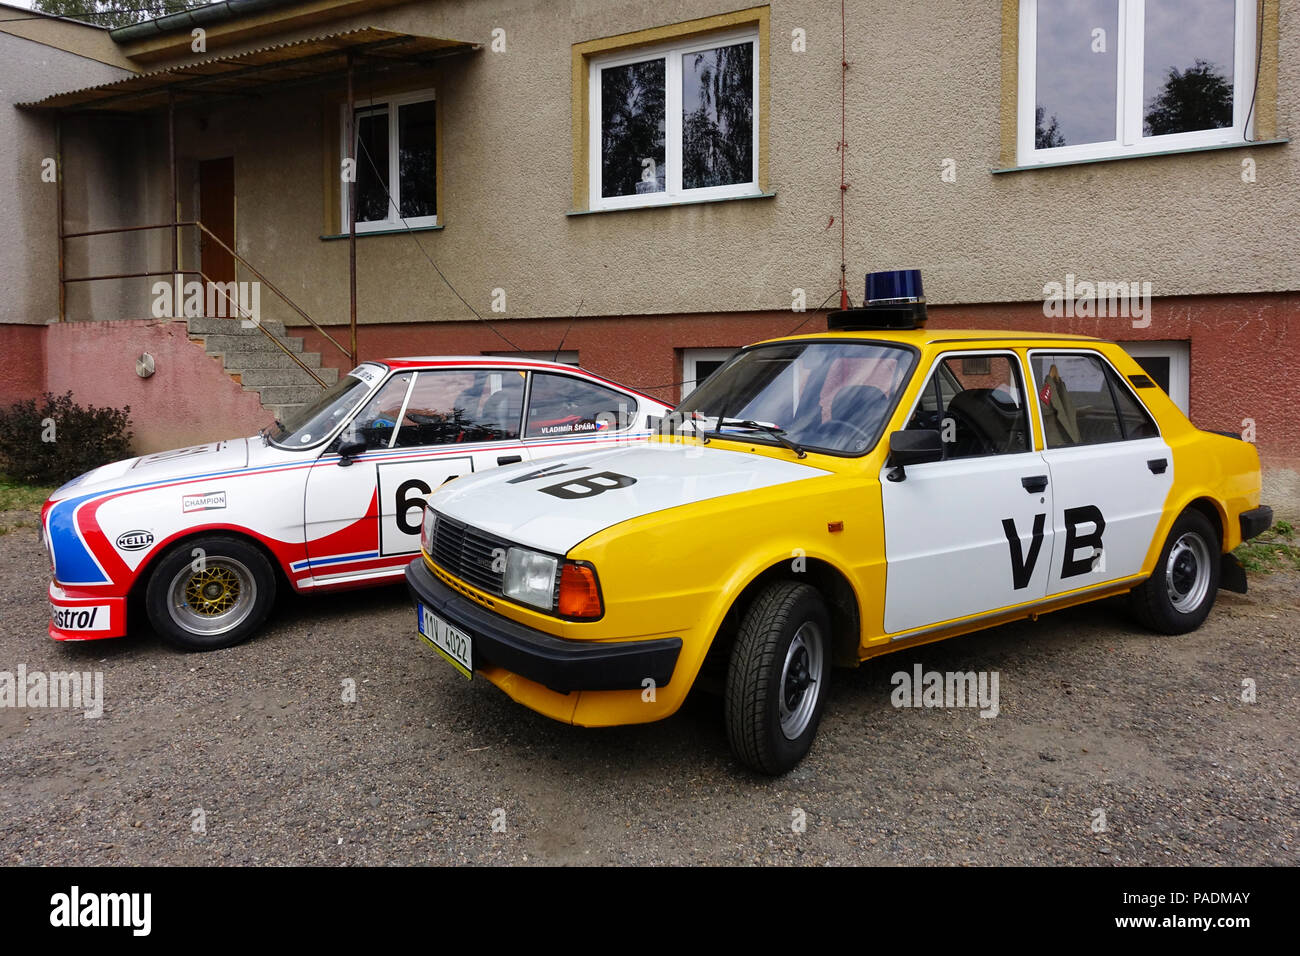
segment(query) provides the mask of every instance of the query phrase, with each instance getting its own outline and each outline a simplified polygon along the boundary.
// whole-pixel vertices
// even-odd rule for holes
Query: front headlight
[[[433,508],[426,503],[424,509],[421,531],[420,543],[423,550],[427,553],[431,553],[435,527],[436,523],[436,516]]]
[[[555,582],[558,560],[553,556],[513,547],[507,551],[503,588],[504,596],[548,611],[553,608]]]

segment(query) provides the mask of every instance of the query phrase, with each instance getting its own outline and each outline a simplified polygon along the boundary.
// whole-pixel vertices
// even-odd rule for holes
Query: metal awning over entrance
[[[301,317],[357,364],[356,176],[348,180],[349,285],[350,289],[350,343],[347,349],[199,221],[181,222],[178,214],[175,115],[177,108],[274,94],[303,85],[346,79],[347,159],[355,169],[355,121],[354,74],[358,64],[369,74],[385,70],[418,68],[440,58],[481,49],[474,43],[366,27],[258,48],[243,53],[206,58],[160,70],[144,72],[108,83],[55,94],[34,102],[16,104],[21,108],[54,114],[59,252],[59,321],[66,318],[66,288],[68,283],[180,274],[178,234],[181,227],[196,227],[252,272]],[[76,114],[122,115],[142,113],[160,109],[167,113],[168,157],[171,217],[167,222],[70,233],[65,231],[62,132],[64,117]],[[171,270],[69,277],[66,273],[65,245],[68,239],[168,228],[171,233]],[[289,353],[313,378],[320,379]],[[261,332],[274,339],[260,324]]]
[[[343,76],[350,62],[364,61],[368,71],[424,65],[436,59],[477,49],[475,43],[368,28],[362,28],[259,48],[244,53],[207,58],[183,65],[141,73],[108,83],[55,94],[37,101],[17,104],[20,108],[57,111],[88,110],[135,112],[166,108],[170,100],[181,107],[200,100],[251,96]]]

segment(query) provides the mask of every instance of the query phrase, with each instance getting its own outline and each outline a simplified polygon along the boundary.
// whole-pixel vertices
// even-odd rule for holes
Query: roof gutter
[[[116,44],[124,44],[148,38],[210,26],[267,10],[288,6],[301,2],[301,0],[225,0],[209,5],[110,30],[110,37]]]

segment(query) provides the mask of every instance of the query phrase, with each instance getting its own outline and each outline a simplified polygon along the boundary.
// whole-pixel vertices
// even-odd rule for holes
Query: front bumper
[[[487,665],[496,666],[563,694],[575,691],[640,690],[647,686],[665,688],[670,682],[682,645],[680,637],[611,643],[569,640],[550,635],[493,613],[461,595],[436,578],[425,565],[422,557],[407,565],[406,580],[412,598],[472,637],[475,668]]]
[[[84,641],[120,637],[126,634],[126,597],[99,595],[67,590],[51,581],[48,593],[51,609],[51,617],[48,629],[49,637],[59,641]]]

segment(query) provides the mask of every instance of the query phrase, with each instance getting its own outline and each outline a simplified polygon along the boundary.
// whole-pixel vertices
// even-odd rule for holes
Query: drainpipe
[[[108,35],[116,44],[124,44],[157,36],[190,30],[195,27],[204,27],[259,12],[293,4],[301,0],[226,0],[192,10],[184,11],[111,30]]]
[[[170,232],[171,238],[171,254],[172,282],[178,282],[179,255],[178,246],[178,218],[177,208],[178,190],[176,156],[174,96],[173,88],[168,86],[168,122],[170,203],[169,218],[172,224]],[[179,292],[175,292],[176,300],[179,301]]]
[[[348,195],[348,209],[350,288],[350,359],[353,366],[357,365],[358,357],[357,334],[357,284],[355,219],[356,215],[356,177],[354,100],[353,77],[354,55],[350,50],[347,54],[347,153],[351,163],[350,176],[347,183]]]
[[[58,322],[66,322],[66,283],[65,246],[63,160],[62,137],[63,116],[61,112],[55,114],[55,126],[54,131],[55,145],[57,226],[58,242],[58,275],[59,281],[58,304]]]

